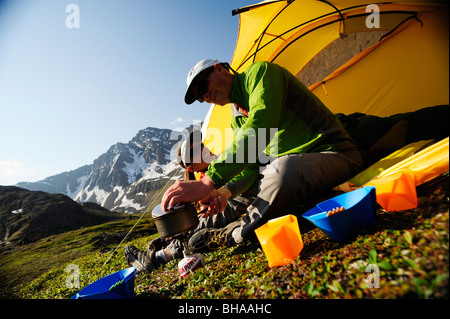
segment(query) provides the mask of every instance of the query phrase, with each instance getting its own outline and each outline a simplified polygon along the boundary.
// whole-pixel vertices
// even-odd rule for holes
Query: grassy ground
[[[0,298],[37,298],[41,294],[36,291],[36,296],[32,292],[27,295],[17,294],[21,287],[25,287],[37,278],[45,278],[47,272],[61,268],[65,269],[66,265],[85,258],[96,258],[96,254],[102,254],[107,250],[110,243],[118,244],[125,236],[135,223],[137,218],[131,216],[125,220],[116,221],[48,237],[27,245],[16,247],[7,246],[0,250]],[[151,219],[143,219],[126,239],[131,240],[156,233],[156,229]],[[63,283],[51,283],[57,287],[65,285],[65,279]],[[53,298],[50,294],[44,298]]]
[[[248,244],[205,254],[206,266],[183,278],[179,276],[176,260],[151,273],[137,276],[135,283],[135,299],[233,298],[244,299],[298,298],[313,299],[343,298],[350,299],[375,298],[448,298],[449,268],[449,220],[448,197],[437,191],[431,195],[419,198],[419,207],[411,210],[395,212],[378,211],[376,229],[365,233],[346,243],[339,244],[330,239],[318,229],[314,228],[302,234],[304,247],[294,263],[270,269],[264,254],[258,244]],[[123,243],[114,254],[104,247],[115,248],[120,239],[115,244],[87,241],[94,233],[85,232],[49,241],[56,250],[52,252],[43,242],[25,251],[0,256],[0,270],[18,274],[8,278],[9,288],[3,295],[11,298],[71,298],[79,289],[67,287],[76,283],[77,276],[81,288],[104,276],[128,267],[123,256]],[[137,235],[128,242],[142,249],[157,235],[151,220],[143,220]],[[38,267],[33,273],[35,280],[18,270],[24,265],[37,264],[40,259],[52,259],[56,251],[63,257],[52,261],[52,267],[47,263],[48,272]],[[100,233],[119,231],[112,226],[117,225],[109,222],[107,229],[97,230],[97,239]]]

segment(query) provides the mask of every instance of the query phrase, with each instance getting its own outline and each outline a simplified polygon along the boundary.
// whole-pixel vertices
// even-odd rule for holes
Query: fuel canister
[[[202,254],[193,254],[191,255],[187,255],[178,263],[178,267],[181,277],[185,277],[186,276],[191,272],[199,268],[204,267],[206,263],[204,258]]]

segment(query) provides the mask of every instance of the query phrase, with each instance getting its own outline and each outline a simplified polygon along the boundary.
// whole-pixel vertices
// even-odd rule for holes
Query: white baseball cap
[[[183,164],[185,166],[187,162],[186,159],[187,140],[188,139],[184,140],[180,146],[180,159],[179,159]]]
[[[192,104],[196,99],[191,89],[191,85],[193,81],[196,77],[199,74],[204,70],[210,67],[220,63],[218,60],[214,59],[205,59],[200,61],[193,67],[192,67],[187,77],[187,88],[185,96],[185,103],[188,104]]]

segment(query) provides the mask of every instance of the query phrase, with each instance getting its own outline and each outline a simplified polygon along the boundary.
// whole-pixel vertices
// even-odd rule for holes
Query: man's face
[[[205,101],[209,103],[213,103],[219,105],[225,105],[230,103],[230,98],[232,86],[232,74],[230,74],[226,68],[219,64],[216,64],[213,68],[212,72],[208,72],[207,76],[203,76],[200,82],[201,84],[197,86],[196,97],[201,101]]]

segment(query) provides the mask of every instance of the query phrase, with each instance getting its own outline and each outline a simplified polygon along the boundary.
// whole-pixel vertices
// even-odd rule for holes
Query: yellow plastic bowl
[[[268,260],[269,267],[274,267],[292,263],[299,254],[303,248],[303,244],[298,223],[296,216],[290,215],[280,217],[270,220],[267,223],[255,230],[256,235]]]

